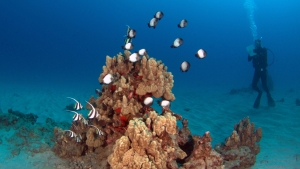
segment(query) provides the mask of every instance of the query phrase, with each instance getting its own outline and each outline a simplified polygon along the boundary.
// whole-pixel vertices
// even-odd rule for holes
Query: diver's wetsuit
[[[274,107],[275,105],[275,103],[271,96],[270,92],[267,85],[267,72],[266,67],[268,66],[267,61],[267,49],[265,48],[259,47],[253,50],[257,54],[253,56],[252,57],[248,55],[248,61],[250,61],[252,60],[255,70],[252,82],[252,88],[258,92],[259,93],[257,97],[253,107],[256,108],[258,108],[260,103],[260,99],[262,94],[262,92],[258,87],[257,85],[260,78],[261,78],[263,88],[267,94],[268,102],[269,106]]]

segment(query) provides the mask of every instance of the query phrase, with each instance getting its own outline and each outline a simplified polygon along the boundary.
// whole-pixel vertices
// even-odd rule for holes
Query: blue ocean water
[[[246,46],[253,44],[253,36],[262,37],[262,43],[274,53],[269,52],[269,63],[274,62],[268,69],[274,83],[274,90],[300,89],[299,49],[300,39],[300,2],[296,0],[285,1],[281,0],[268,0],[264,1],[252,0],[199,1],[195,0],[189,1],[136,1],[132,0],[124,1],[98,1],[94,0],[86,1],[38,1],[30,0],[26,1],[17,0],[13,1],[0,1],[0,84],[28,86],[41,86],[46,88],[59,85],[73,87],[76,96],[76,88],[84,88],[91,91],[87,96],[94,94],[94,88],[100,88],[98,78],[105,63],[106,55],[113,56],[122,51],[122,47],[128,25],[137,31],[137,35],[133,40],[134,50],[146,48],[150,56],[162,61],[174,75],[174,90],[187,89],[197,95],[197,91],[218,87],[228,91],[232,88],[249,87],[254,71],[251,63],[247,61]],[[147,24],[153,16],[159,10],[164,12],[164,16],[155,29],[148,28]],[[186,73],[182,73],[179,68],[182,61],[188,61],[192,64],[190,70]],[[180,37],[185,41],[181,47],[175,49],[169,48],[175,39]],[[207,50],[207,58],[200,60],[194,56],[199,48]],[[188,26],[180,30],[176,25],[183,19],[188,19]],[[245,5],[247,1],[254,4],[253,8]],[[189,92],[186,99],[194,99]],[[253,30],[253,23],[257,29]],[[252,102],[248,105],[252,106]]]

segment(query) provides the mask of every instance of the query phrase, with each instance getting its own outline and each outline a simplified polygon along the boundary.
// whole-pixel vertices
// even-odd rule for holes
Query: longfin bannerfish
[[[178,25],[179,28],[183,28],[187,26],[188,22],[186,19],[185,19],[181,20],[181,21]]]
[[[95,128],[97,132],[98,135],[101,136],[99,135],[104,135],[104,134],[100,129],[93,125],[88,125]]]
[[[75,99],[71,97],[66,97],[69,98],[75,101],[76,102],[74,106],[74,109],[77,110],[81,110],[83,107],[80,102],[79,102]]]
[[[183,39],[181,38],[176,38],[171,46],[171,48],[176,48],[180,47],[183,43]]]
[[[196,57],[200,59],[204,59],[206,57],[207,53],[204,49],[199,49],[195,55]]]
[[[77,136],[76,133],[71,130],[65,130],[65,132],[70,132],[69,136],[72,138]]]
[[[190,63],[187,61],[185,61],[181,63],[180,70],[183,72],[187,72],[188,71],[190,67]]]
[[[80,134],[79,135],[75,137],[76,142],[81,142],[82,138]]]
[[[165,14],[161,11],[159,11],[155,13],[154,17],[160,20],[161,20],[164,15]]]
[[[151,19],[148,24],[148,27],[151,28],[151,27],[155,29],[157,24],[158,24],[158,19],[154,17],[154,18]]]
[[[92,108],[88,114],[88,118],[90,119],[97,118],[99,116],[98,111],[96,111],[93,105],[87,101],[86,101]]]
[[[70,110],[67,111],[75,113],[73,117],[73,121],[78,121],[82,119],[82,117],[78,112]]]

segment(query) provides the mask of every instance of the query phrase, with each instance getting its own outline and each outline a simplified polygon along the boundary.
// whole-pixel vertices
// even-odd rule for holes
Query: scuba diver
[[[262,92],[257,85],[259,80],[260,79],[261,79],[263,88],[267,94],[268,104],[269,107],[275,107],[275,102],[271,96],[270,92],[267,85],[267,71],[266,67],[268,66],[267,59],[267,48],[261,46],[261,39],[257,39],[254,43],[253,52],[248,50],[248,59],[249,63],[251,60],[253,64],[253,66],[255,69],[253,78],[252,83],[252,88],[259,93],[254,103],[253,107],[257,109],[258,108],[259,108],[261,96],[262,96]]]

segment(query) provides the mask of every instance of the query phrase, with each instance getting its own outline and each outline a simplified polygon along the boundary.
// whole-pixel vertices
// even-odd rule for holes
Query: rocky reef
[[[261,139],[261,129],[256,131],[253,135],[254,126],[248,125],[244,121],[235,127],[235,133],[226,141],[225,145],[219,145],[215,151],[211,144],[212,139],[208,130],[203,136],[196,136],[191,133],[188,127],[188,119],[184,119],[181,115],[175,113],[171,110],[169,105],[162,105],[162,112],[155,111],[150,105],[144,101],[148,98],[156,98],[162,101],[172,101],[176,99],[172,91],[174,84],[172,72],[167,72],[167,68],[162,62],[150,57],[145,52],[138,61],[133,63],[128,60],[131,55],[129,51],[125,50],[124,54],[120,53],[113,57],[106,56],[106,64],[103,68],[103,72],[100,74],[99,81],[102,85],[101,93],[97,98],[91,97],[85,107],[90,110],[88,121],[84,118],[84,114],[75,114],[79,118],[73,118],[74,120],[69,130],[63,130],[59,128],[54,128],[55,144],[52,149],[59,157],[69,160],[69,168],[113,168],[117,169],[121,168],[125,169],[134,168],[169,168],[174,169],[179,168],[184,169],[203,168],[234,168],[234,165],[227,165],[229,161],[236,161],[235,157],[230,159],[226,153],[234,148],[241,152],[241,147],[246,147],[244,153],[251,153],[255,156],[259,151],[259,147],[254,144]],[[177,126],[177,121],[181,121],[183,125],[181,129]],[[110,84],[103,80],[109,75]]]

